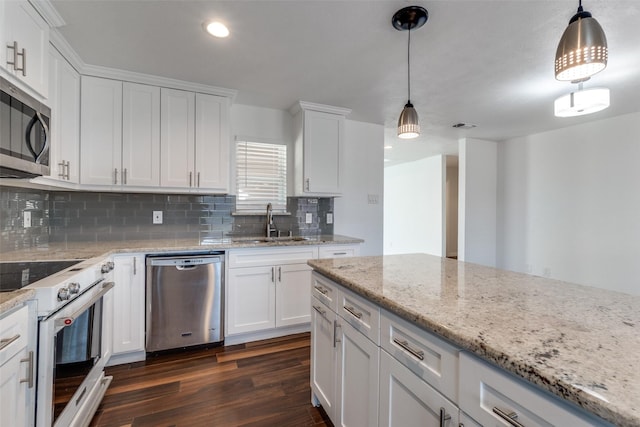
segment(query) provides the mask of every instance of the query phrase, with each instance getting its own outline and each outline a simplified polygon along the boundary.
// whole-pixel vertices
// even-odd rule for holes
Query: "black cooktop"
[[[16,290],[42,279],[57,272],[61,271],[82,261],[83,260],[66,260],[64,261],[21,262],[0,262],[0,292],[7,292]]]

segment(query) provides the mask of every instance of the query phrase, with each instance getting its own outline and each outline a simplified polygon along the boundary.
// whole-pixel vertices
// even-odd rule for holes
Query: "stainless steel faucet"
[[[274,232],[277,232],[277,229],[273,223],[272,203],[268,203],[267,206],[266,211],[267,209],[266,216],[266,237],[268,238],[273,236],[270,235]]]

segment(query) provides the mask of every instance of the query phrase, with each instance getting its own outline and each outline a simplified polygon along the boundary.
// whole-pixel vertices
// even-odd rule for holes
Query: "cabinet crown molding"
[[[346,108],[331,106],[323,104],[314,103],[303,101],[299,101],[289,108],[289,112],[293,115],[295,115],[299,112],[303,110],[310,110],[327,113],[341,115],[346,116],[350,114],[352,110]]]

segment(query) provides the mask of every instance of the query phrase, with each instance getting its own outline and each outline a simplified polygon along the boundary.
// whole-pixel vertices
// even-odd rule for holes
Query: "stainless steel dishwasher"
[[[206,254],[171,256],[147,256],[146,261],[147,274],[146,279],[146,351],[150,352],[202,344],[222,342],[224,338],[223,325],[223,309],[224,251]]]

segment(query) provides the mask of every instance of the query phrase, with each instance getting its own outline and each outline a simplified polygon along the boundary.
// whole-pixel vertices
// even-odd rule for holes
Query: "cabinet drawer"
[[[448,398],[454,402],[458,403],[458,349],[432,334],[423,330],[393,314],[383,310],[380,322],[381,347],[405,366]]]
[[[360,245],[330,245],[326,246],[319,246],[319,259],[330,258],[334,258],[351,257],[358,256],[360,249]]]
[[[238,249],[229,251],[228,268],[279,265],[303,263],[310,259],[316,259],[318,255],[318,250],[317,246],[294,246],[290,247],[270,248],[248,249]]]
[[[337,311],[338,291],[337,285],[319,274],[314,272],[312,275],[312,281],[311,294],[330,309],[335,312]]]
[[[514,414],[514,420],[528,427],[553,425],[578,427],[587,426],[609,426],[603,421],[599,421],[538,389],[533,386],[498,369],[470,354],[463,352],[460,355],[460,408],[483,426],[503,425],[507,426],[512,425],[501,418],[496,412],[501,411],[506,416]]]
[[[338,293],[338,304],[336,312],[356,329],[375,343],[379,345],[379,335],[380,313],[379,307],[350,291],[343,288],[339,288]]]
[[[29,331],[28,326],[28,307],[24,306],[0,319],[0,366],[11,358],[23,348],[27,346],[28,340],[27,335]]]

